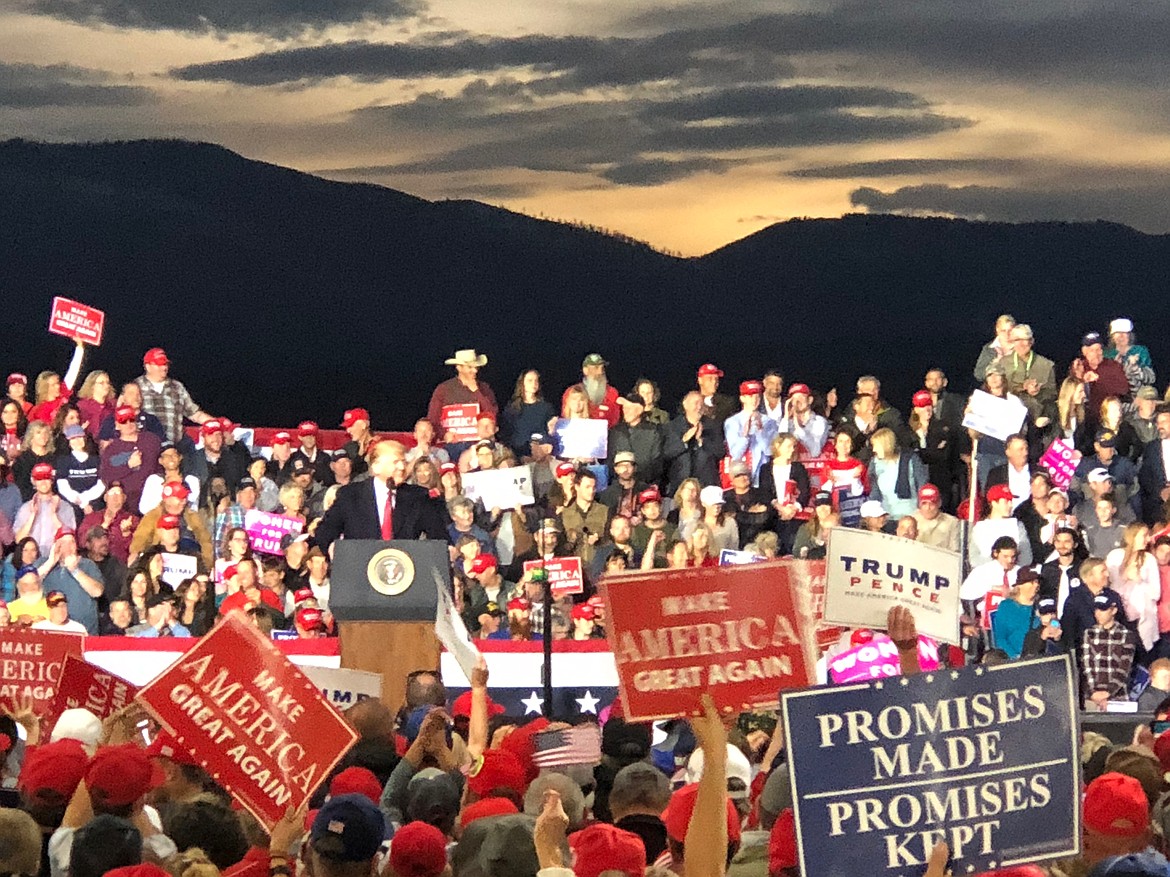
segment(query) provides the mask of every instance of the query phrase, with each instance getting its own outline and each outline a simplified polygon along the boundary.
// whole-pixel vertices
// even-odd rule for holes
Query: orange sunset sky
[[[1170,3],[923,0],[692,3],[648,0],[490,3],[449,0],[11,0],[0,10],[0,131],[2,136],[65,141],[173,137],[218,142],[242,154],[347,181],[375,182],[428,198],[474,198],[532,214],[604,225],[683,254],[702,254],[784,218],[864,211],[954,215],[990,219],[1110,219],[1154,233],[1169,230],[1170,100],[1165,88],[1170,66]]]

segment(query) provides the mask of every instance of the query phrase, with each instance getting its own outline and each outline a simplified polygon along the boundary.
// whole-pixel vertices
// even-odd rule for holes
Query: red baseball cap
[[[415,821],[405,824],[395,832],[389,856],[392,872],[400,877],[437,877],[445,871],[447,866],[447,839],[443,832],[429,823],[421,821]]]
[[[480,554],[471,560],[469,568],[469,572],[476,574],[481,574],[492,568],[496,567],[498,563],[497,558],[489,554]]]
[[[521,596],[512,598],[507,604],[507,611],[526,611],[531,608],[531,602],[526,598]]]
[[[115,409],[115,423],[127,423],[133,421],[136,416],[136,411],[132,406],[125,405],[119,406]]]
[[[769,872],[774,875],[782,870],[798,867],[799,862],[794,813],[792,808],[785,808],[778,816],[770,833],[769,846]]]
[[[151,364],[161,366],[165,366],[171,364],[163,348],[156,347],[150,349],[144,354],[143,361],[144,364]]]
[[[54,541],[56,541],[66,537],[76,537],[76,533],[75,529],[67,526],[62,526],[57,529],[54,536]]]
[[[555,471],[556,477],[565,477],[576,472],[576,468],[572,463],[566,462],[562,462],[557,465]]]
[[[519,761],[525,771],[527,782],[531,782],[539,775],[540,769],[535,763],[534,759],[535,751],[535,735],[548,728],[550,722],[542,716],[520,727],[505,737],[501,744],[501,749],[512,753]]]
[[[315,595],[310,587],[302,587],[295,590],[293,596],[295,605],[306,601],[315,599]]]
[[[793,383],[789,388],[786,395],[790,398],[797,394],[802,394],[811,396],[811,392],[807,384],[801,383]]]
[[[641,491],[638,496],[638,503],[643,504],[654,502],[661,502],[662,497],[658,488],[654,486]]]
[[[489,749],[473,764],[468,774],[467,783],[469,789],[481,798],[490,796],[494,790],[503,788],[511,790],[522,796],[526,790],[528,783],[521,760],[513,752],[502,749]]]
[[[705,363],[699,367],[697,374],[699,377],[708,376],[716,376],[722,378],[725,373],[712,363]]]
[[[162,490],[162,494],[163,498],[173,498],[186,499],[190,496],[190,491],[186,485],[182,482],[171,481],[164,484]]]
[[[595,619],[595,609],[587,603],[575,604],[571,611],[571,618],[575,620],[589,620],[591,621]]]
[[[873,630],[865,628],[861,628],[853,631],[850,637],[850,646],[857,646],[862,645],[873,641],[875,635]]]
[[[379,804],[383,789],[383,785],[378,780],[374,773],[367,768],[352,765],[335,775],[329,785],[329,797],[335,797],[346,794],[360,794],[371,800],[375,805]]]
[[[155,786],[158,779],[145,749],[135,744],[129,743],[121,745],[100,747],[95,754],[85,774],[85,782],[95,803],[107,807],[122,807],[136,802]]]
[[[489,410],[485,410],[480,412],[477,416],[477,420],[481,420],[486,419],[496,422],[497,418],[495,413]]]
[[[274,434],[272,442],[273,445],[282,444],[291,444],[291,436],[289,432],[285,431],[281,431]]]
[[[597,877],[603,872],[616,871],[631,877],[642,877],[646,868],[646,852],[644,842],[640,836],[607,823],[596,823],[569,836],[568,841],[570,849],[574,851],[573,874],[577,877]]]
[[[318,424],[312,421],[303,421],[298,426],[297,430],[299,436],[314,435],[318,434],[319,430]]]
[[[212,418],[201,425],[201,434],[205,436],[216,433],[222,433],[223,429],[223,424],[220,420]]]
[[[179,744],[177,740],[164,730],[160,731],[145,751],[148,757],[155,758],[166,758],[178,764],[193,766],[200,766],[199,762],[193,757],[187,749]]]
[[[8,376],[6,385],[10,386],[14,384],[20,384],[27,385],[28,379],[26,375],[19,373],[13,373]]]
[[[921,390],[914,393],[912,399],[912,404],[914,408],[919,408],[932,407],[934,402],[932,397],[928,390]]]
[[[30,747],[26,752],[18,780],[18,788],[29,800],[44,805],[66,804],[85,775],[90,759],[81,742],[71,738],[65,738],[57,741]]]
[[[740,396],[749,395],[760,395],[763,391],[763,387],[761,381],[749,380],[740,383],[739,392]]]
[[[457,472],[458,468],[457,464],[449,461],[442,463],[439,467],[440,476],[441,475],[453,472]]]
[[[321,610],[313,607],[302,607],[295,612],[295,621],[297,626],[303,629],[310,630],[325,630],[325,625]]]
[[[179,529],[180,525],[180,516],[167,514],[160,517],[156,525],[156,529]]]
[[[661,815],[669,837],[678,842],[683,843],[695,808],[699,783],[692,783],[674,792],[666,809]],[[741,834],[740,819],[732,800],[726,799],[728,841],[739,841]]]
[[[42,462],[33,466],[31,472],[31,478],[33,481],[42,480],[51,480],[54,476],[55,472],[54,468],[51,464]]]
[[[451,712],[452,717],[470,717],[472,700],[472,692],[468,691],[456,698],[452,705]],[[503,706],[496,703],[492,700],[490,696],[486,696],[486,701],[489,716],[495,716],[503,714],[506,710]]]
[[[930,483],[926,483],[918,492],[918,498],[919,502],[929,501],[930,502],[939,502],[941,498],[941,494],[938,487]]]
[[[1083,817],[1085,825],[1097,833],[1117,837],[1138,837],[1150,828],[1150,810],[1149,801],[1139,781],[1135,778],[1125,774],[1111,772],[1102,775],[1088,784],[1083,801]]]
[[[346,410],[343,415],[341,426],[347,429],[351,427],[360,420],[365,420],[369,425],[370,419],[369,412],[363,408],[355,408]]]
[[[1014,501],[1014,496],[1009,487],[1005,484],[998,484],[990,487],[987,491],[987,499],[989,503],[1005,500]]]
[[[506,798],[491,797],[482,799],[463,808],[460,814],[460,826],[465,828],[478,819],[520,813],[516,805]]]
[[[230,564],[223,569],[222,576],[225,581],[235,577],[238,573],[238,564]]]

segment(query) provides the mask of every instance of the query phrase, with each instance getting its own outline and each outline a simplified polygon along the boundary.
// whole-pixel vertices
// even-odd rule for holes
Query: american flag
[[[597,725],[587,724],[564,729],[540,732],[534,736],[535,749],[534,760],[535,765],[543,769],[571,765],[597,765],[601,759],[601,731]]]

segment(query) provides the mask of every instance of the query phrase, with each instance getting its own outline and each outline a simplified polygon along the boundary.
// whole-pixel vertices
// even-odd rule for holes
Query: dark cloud
[[[355,125],[370,132],[427,132],[436,143],[450,139],[463,144],[393,166],[397,173],[463,172],[507,168],[599,174],[603,179],[627,185],[651,185],[725,167],[730,157],[718,154],[745,149],[766,150],[773,158],[783,149],[812,145],[903,139],[958,129],[973,123],[969,120],[931,112],[923,99],[910,94],[882,89],[817,87],[712,89],[680,95],[671,89],[557,103],[510,100],[490,85],[474,82],[457,95],[426,94],[406,103],[360,109],[353,114]]]
[[[786,172],[789,177],[819,179],[842,179],[926,175],[959,171],[969,171],[991,173],[1016,171],[1025,165],[1026,161],[1004,158],[908,158],[878,160],[803,168]]]
[[[270,0],[21,0],[22,11],[85,24],[104,24],[124,28],[197,32],[252,32],[284,37],[337,24],[353,24],[370,21],[386,21],[415,15],[423,7],[420,0]]]
[[[856,188],[850,195],[851,203],[870,212],[921,215],[946,215],[966,218],[1016,222],[1043,220],[1090,221],[1107,220],[1127,223],[1141,230],[1161,231],[1170,226],[1170,181],[1147,185],[1103,188],[1086,187],[1050,188],[1027,187],[1013,188],[975,185],[955,186],[932,184],[902,187],[888,192],[868,187]]]
[[[1170,4],[1146,0],[1087,4],[1071,14],[1065,4],[1039,2],[1024,4],[987,0],[965,3],[884,2],[847,3],[825,12],[763,14],[749,20],[684,26],[675,10],[667,8],[641,16],[641,26],[661,28],[661,33],[629,38],[570,36],[473,37],[388,44],[353,42],[278,51],[181,68],[174,73],[182,79],[228,81],[248,85],[266,85],[347,76],[372,81],[528,67],[562,75],[541,85],[567,90],[704,76],[709,82],[763,82],[790,74],[812,55],[839,58],[843,69],[903,73],[911,68],[949,75],[975,75],[1004,80],[1032,77],[1029,86],[1042,88],[1061,81],[1126,82],[1161,85],[1170,73]],[[35,0],[40,3],[64,3],[68,0]]]
[[[657,159],[640,160],[617,165],[603,171],[600,175],[611,182],[628,186],[654,186],[706,172],[723,173],[733,163],[725,160],[710,158],[694,158],[679,160]]]
[[[153,93],[147,88],[112,83],[106,73],[69,65],[39,66],[28,64],[0,64],[0,106],[9,108],[92,107],[134,106],[153,102]]]

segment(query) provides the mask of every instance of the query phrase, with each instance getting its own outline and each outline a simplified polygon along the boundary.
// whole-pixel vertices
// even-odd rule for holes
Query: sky
[[[510,0],[502,4],[474,0],[6,0],[0,7],[0,135],[56,141],[177,138],[217,142],[242,154],[340,180],[378,183],[430,199],[473,198],[534,215],[601,225],[684,255],[702,254],[784,219],[870,211],[1014,221],[1107,219],[1159,234],[1170,230],[1170,4],[1157,0],[1008,0],[733,0],[720,4],[670,0]]]

